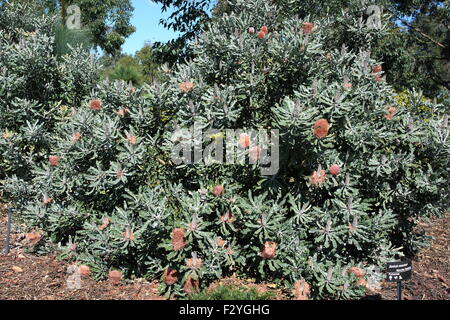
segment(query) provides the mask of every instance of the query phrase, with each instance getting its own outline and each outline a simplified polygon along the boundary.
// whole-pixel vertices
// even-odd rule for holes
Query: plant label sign
[[[403,260],[405,261],[388,262],[387,265],[387,281],[390,282],[397,282],[411,279],[412,271],[412,264],[410,260]]]

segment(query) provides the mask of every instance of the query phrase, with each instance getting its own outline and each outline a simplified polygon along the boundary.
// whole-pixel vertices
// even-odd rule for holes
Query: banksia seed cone
[[[352,83],[346,82],[343,84],[343,87],[346,89],[351,89],[352,87]]]
[[[260,30],[261,31],[265,33],[266,35],[268,32],[268,27],[266,26],[262,26]]]
[[[192,90],[195,86],[195,84],[191,82],[183,82],[179,84],[179,88],[182,92],[186,93]]]
[[[134,240],[134,235],[133,231],[129,228],[125,228],[127,229],[122,233],[122,236],[125,240],[132,241]]]
[[[44,196],[43,203],[44,206],[52,202],[54,200],[50,197],[46,196]]]
[[[293,293],[295,297],[295,300],[309,300],[310,289],[310,285],[305,281],[303,280],[299,280],[295,282],[294,287]]]
[[[259,39],[261,39],[265,37],[265,33],[263,31],[259,31],[257,35]]]
[[[165,269],[163,278],[166,285],[170,286],[177,282],[178,278],[177,277],[177,271],[178,270],[166,268],[168,269]]]
[[[314,171],[310,177],[310,184],[314,186],[318,186],[325,182],[326,178],[326,175],[325,170],[322,170],[318,171]]]
[[[40,241],[41,237],[40,233],[36,232],[38,231],[33,230],[25,235],[26,240],[33,245],[35,245]]]
[[[49,156],[49,162],[51,166],[57,166],[58,164],[59,157],[54,155],[50,155],[52,156]]]
[[[109,272],[108,277],[109,281],[110,281],[114,284],[118,284],[122,278],[122,273],[120,271],[116,270],[113,270]]]
[[[123,170],[119,170],[116,172],[116,176],[119,178],[124,176],[124,174]]]
[[[133,145],[134,145],[137,143],[137,139],[136,136],[132,135],[131,135],[127,137],[128,142]]]
[[[82,135],[81,134],[80,132],[75,132],[72,137],[72,142],[74,143],[80,140]]]
[[[226,241],[219,237],[216,241],[218,246],[220,247],[224,247],[226,243]]]
[[[365,275],[365,274],[364,270],[361,269],[357,267],[353,266],[354,267],[349,268],[348,272],[351,273],[353,273],[356,277],[361,278]]]
[[[304,34],[309,34],[313,31],[314,25],[313,23],[308,22],[304,22],[302,26],[302,30]]]
[[[101,225],[97,228],[101,231],[105,229],[110,223],[110,219],[105,217],[103,218],[102,219],[102,225]]]
[[[387,110],[390,113],[384,115],[387,120],[391,120],[394,116],[397,110],[396,108],[391,106],[392,107],[388,107]]]
[[[376,75],[374,78],[375,81],[378,82],[382,81],[383,79],[384,78],[380,75]]]
[[[101,109],[101,101],[97,99],[96,99],[89,101],[89,106],[91,110],[97,111]]]
[[[377,65],[373,67],[372,70],[373,73],[378,73],[382,71],[382,67],[381,65]]]
[[[199,269],[201,267],[202,263],[202,259],[196,258],[196,257],[194,258],[190,258],[186,260],[186,266],[189,268],[195,269]]]
[[[80,265],[78,269],[79,274],[84,277],[88,277],[91,273],[90,268],[88,266],[84,265]]]
[[[116,112],[119,116],[124,117],[129,111],[129,109],[127,108],[124,108],[120,109]]]
[[[229,212],[225,213],[222,217],[221,215],[220,220],[222,222],[233,223],[235,221],[235,217],[234,216],[231,212]]]
[[[191,276],[188,276],[183,287],[183,289],[187,294],[195,292],[199,290],[199,282],[198,280],[194,280]]]
[[[314,134],[318,139],[324,138],[328,135],[329,125],[328,121],[325,119],[320,119],[314,122]]]
[[[248,148],[250,144],[250,136],[247,134],[243,133],[239,135],[241,136],[240,137],[239,144],[243,149]]]
[[[255,162],[261,159],[261,155],[262,151],[260,147],[258,146],[253,146],[249,151],[249,158],[254,162]]]
[[[185,231],[183,228],[175,228],[172,232],[172,247],[174,251],[177,251],[182,249],[185,245],[186,244],[184,239]]]
[[[266,241],[263,246],[261,250],[261,256],[265,259],[271,259],[275,257],[276,253],[276,248],[277,246],[275,242],[271,241]]]
[[[212,191],[212,194],[217,197],[222,196],[224,193],[224,187],[222,185],[218,185],[214,187]]]
[[[333,164],[329,169],[330,174],[334,175],[338,175],[339,174],[341,169],[339,165],[335,164]]]

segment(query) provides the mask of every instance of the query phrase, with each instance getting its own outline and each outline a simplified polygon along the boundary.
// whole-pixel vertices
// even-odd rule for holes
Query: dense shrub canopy
[[[201,38],[192,44],[195,58],[167,72],[169,81],[135,90],[122,82],[93,83],[78,99],[65,100],[72,87],[57,89],[68,108],[63,118],[42,118],[43,133],[51,136],[44,156],[33,163],[25,178],[15,175],[14,165],[2,190],[12,198],[28,224],[62,245],[64,256],[89,265],[97,278],[105,277],[111,269],[119,269],[126,275],[144,275],[161,278],[162,290],[169,294],[188,294],[213,279],[236,272],[241,276],[280,282],[302,289],[300,296],[349,298],[363,294],[365,286],[374,287],[383,276],[382,270],[387,260],[416,249],[424,240],[413,231],[417,218],[441,213],[448,208],[448,122],[437,110],[441,107],[413,93],[409,109],[398,103],[392,89],[383,79],[382,62],[370,59],[371,41],[387,29],[384,25],[379,29],[368,26],[357,11],[314,21],[284,14],[273,4],[260,0],[237,1],[231,13],[211,23]],[[180,139],[186,145],[204,145],[227,138],[225,129],[278,129],[280,163],[278,173],[268,176],[261,176],[261,164],[175,164],[170,152],[181,142],[172,135],[176,130],[194,126],[224,130],[203,142],[186,136]],[[360,50],[349,50],[345,47],[334,48],[328,43],[336,21],[346,25],[347,37]],[[241,136],[237,143],[241,152],[253,155],[273,146],[274,141],[254,141]],[[18,110],[25,112],[25,104],[14,105],[12,100],[1,100],[2,117]],[[2,134],[0,146],[19,144],[8,136],[7,122],[2,122]],[[425,122],[416,112],[414,106],[425,104],[433,111]],[[10,31],[0,31],[6,46],[15,47]],[[25,75],[12,71],[8,77],[23,80]],[[79,54],[74,59],[87,68],[89,64]],[[25,130],[26,122],[17,122],[15,131]],[[88,75],[93,71],[80,67],[76,69]],[[12,155],[3,148],[4,160]],[[36,110],[46,110],[36,104]]]

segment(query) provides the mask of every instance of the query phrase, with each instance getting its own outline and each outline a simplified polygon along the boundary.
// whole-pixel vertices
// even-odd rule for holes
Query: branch
[[[445,49],[446,47],[446,46],[435,40],[428,35],[424,33],[424,32],[417,28],[413,26],[404,20],[400,18],[399,19],[403,24],[417,32],[424,37],[435,44]]]

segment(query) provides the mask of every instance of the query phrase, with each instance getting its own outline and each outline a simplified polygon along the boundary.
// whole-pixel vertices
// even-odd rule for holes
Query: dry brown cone
[[[276,248],[277,246],[275,242],[271,241],[266,241],[263,246],[261,250],[261,256],[265,259],[271,259],[275,257],[276,253]]]
[[[120,271],[116,270],[113,270],[109,272],[108,277],[109,281],[110,281],[114,284],[118,284],[120,281],[122,277],[122,273]]]
[[[41,234],[38,232],[34,230],[30,231],[32,232],[26,234],[25,237],[28,242],[32,245],[34,246],[35,245],[39,242],[41,238]]]
[[[299,280],[295,282],[293,292],[295,298],[293,299],[298,300],[309,300],[310,290],[310,285],[304,280]]]
[[[172,232],[172,247],[174,251],[177,251],[182,249],[186,245],[184,237],[185,233],[185,230],[182,228],[175,228]]]
[[[78,269],[79,274],[83,277],[88,277],[91,273],[90,268],[88,266],[84,265],[80,265]]]
[[[166,268],[164,272],[164,281],[166,285],[172,285],[177,282],[178,278],[177,275],[177,271],[178,270]]]
[[[194,280],[191,276],[188,276],[183,287],[183,289],[185,292],[189,294],[194,292],[198,292],[199,290],[199,282],[198,280]]]

